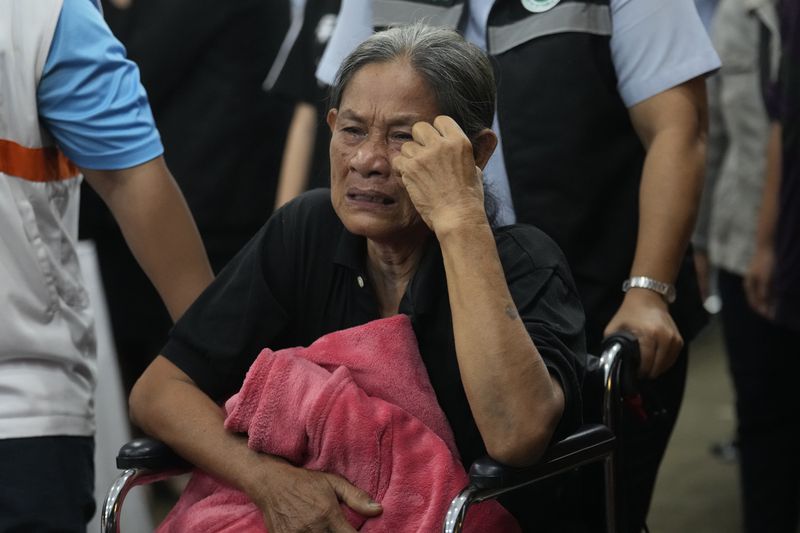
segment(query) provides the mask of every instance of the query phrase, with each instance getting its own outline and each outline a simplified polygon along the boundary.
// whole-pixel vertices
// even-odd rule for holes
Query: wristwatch
[[[625,280],[622,285],[622,291],[625,292],[632,288],[642,288],[654,291],[661,295],[665,302],[670,304],[674,302],[676,298],[675,286],[672,284],[663,282],[644,276],[636,276]]]

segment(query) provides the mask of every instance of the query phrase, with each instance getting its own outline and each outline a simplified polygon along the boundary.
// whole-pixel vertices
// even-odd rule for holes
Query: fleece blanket
[[[409,317],[400,315],[325,335],[310,346],[277,351],[263,350],[250,368],[240,391],[227,401],[225,427],[231,431],[247,434],[249,446],[254,450],[283,457],[294,464],[313,470],[337,473],[365,491],[383,505],[383,514],[368,520],[343,505],[346,518],[355,529],[364,532],[438,532],[449,503],[469,481],[457,455],[453,435],[438,404],[421,359]],[[243,493],[197,469],[178,502],[157,530],[163,533],[194,532],[266,532],[261,512]],[[473,506],[468,513],[466,532],[514,532],[521,531],[512,516],[499,504],[492,501]]]

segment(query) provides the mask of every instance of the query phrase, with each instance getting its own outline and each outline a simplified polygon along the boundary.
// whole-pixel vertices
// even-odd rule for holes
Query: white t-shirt
[[[624,103],[629,107],[698,76],[707,74],[719,68],[720,62],[701,21],[693,0],[609,0],[613,27],[610,42],[610,48],[618,80],[618,89]],[[372,34],[372,0],[343,0],[338,24],[317,69],[317,78],[331,85],[339,66],[345,57],[361,42]],[[501,140],[485,171],[486,180],[500,203],[500,224],[512,223],[515,219],[502,154]],[[495,0],[468,0],[470,12],[464,37],[486,50],[485,36],[489,12]],[[500,135],[496,115],[493,128]]]

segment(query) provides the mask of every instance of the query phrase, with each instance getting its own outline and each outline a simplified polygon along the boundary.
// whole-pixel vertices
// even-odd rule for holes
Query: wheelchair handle
[[[627,331],[621,330],[611,334],[603,339],[602,344],[602,350],[604,354],[607,350],[617,349],[622,362],[620,369],[619,383],[622,394],[627,395],[635,393],[638,389],[638,374],[641,362],[641,357],[639,344],[635,335]]]

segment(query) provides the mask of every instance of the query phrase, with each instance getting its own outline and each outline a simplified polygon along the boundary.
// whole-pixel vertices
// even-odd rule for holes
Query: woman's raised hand
[[[418,122],[412,128],[412,140],[403,144],[400,155],[396,156],[392,162],[418,212],[429,227],[438,233],[463,223],[486,223],[486,216],[483,203],[483,188],[481,172],[476,166],[471,142],[457,123],[449,116],[439,115],[432,123]]]

